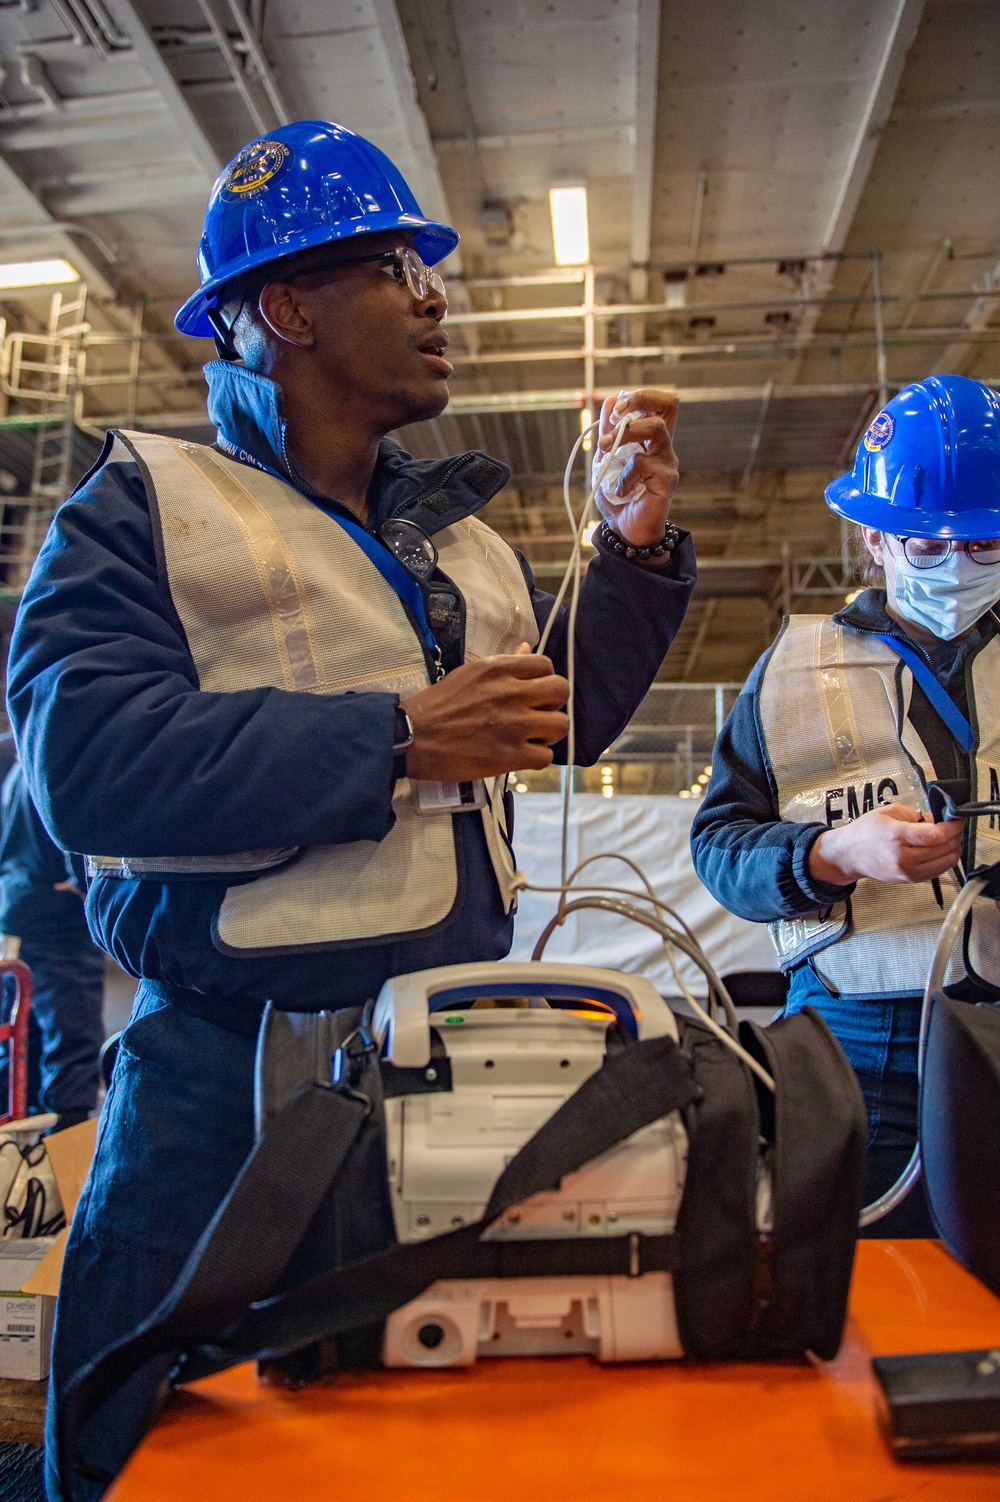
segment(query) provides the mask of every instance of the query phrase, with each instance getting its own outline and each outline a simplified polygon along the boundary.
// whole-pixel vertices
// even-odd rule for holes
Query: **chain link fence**
[[[625,730],[595,767],[574,770],[574,791],[611,795],[620,794],[667,794],[698,798],[709,776],[714,742],[743,684],[728,682],[724,683],[654,683]],[[515,784],[517,792],[550,792],[559,788],[564,771],[551,767],[544,772],[519,774]]]

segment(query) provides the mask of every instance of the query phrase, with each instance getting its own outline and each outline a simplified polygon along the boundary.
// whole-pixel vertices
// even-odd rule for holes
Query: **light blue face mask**
[[[899,614],[945,640],[952,640],[971,628],[991,606],[1000,601],[1000,565],[981,565],[972,561],[965,551],[954,551],[941,563],[930,569],[915,567],[904,557],[891,553],[885,547],[884,556],[888,598]]]

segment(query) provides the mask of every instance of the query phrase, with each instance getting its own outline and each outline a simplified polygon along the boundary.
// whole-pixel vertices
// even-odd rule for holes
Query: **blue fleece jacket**
[[[53,843],[30,799],[21,764],[16,761],[4,781],[0,795],[0,930],[29,942],[86,940],[86,929],[83,905],[77,892],[57,889],[67,883],[80,884],[81,876],[70,863],[70,858]]]
[[[8,683],[9,711],[34,801],[48,830],[63,849],[110,855],[209,855],[243,849],[380,840],[391,828],[396,695],[379,694],[324,696],[261,687],[233,693],[203,693],[159,558],[142,473],[133,462],[108,462],[110,448],[57,515],[29,580],[13,635]],[[214,921],[226,888],[215,880],[95,880],[88,891],[87,914],[94,938],[131,973],[183,989],[205,1016],[249,1027],[264,998],[291,1009],[354,1004],[376,994],[386,977],[428,966],[502,957],[510,946],[511,920],[503,913],[479,818],[460,814],[460,894],[450,921],[428,937],[342,949],[232,957],[213,944]],[[693,548],[686,534],[662,567],[643,566],[599,551],[586,576],[576,627],[578,756],[581,762],[595,761],[625,725],[651,682],[683,618],[696,579]],[[477,453],[446,461],[415,460],[389,438],[382,443],[368,498],[371,528],[402,512],[431,534],[482,507],[510,476],[504,466]],[[287,458],[278,387],[238,365],[209,364],[210,412],[227,455],[274,469],[310,495]],[[566,663],[566,617],[562,611],[548,649],[559,671]],[[552,604],[521,559],[537,620],[545,620]]]

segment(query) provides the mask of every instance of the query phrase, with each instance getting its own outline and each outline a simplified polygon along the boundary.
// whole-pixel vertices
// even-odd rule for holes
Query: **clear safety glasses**
[[[445,284],[440,274],[426,265],[416,251],[410,247],[401,247],[380,258],[386,261],[385,271],[395,279],[404,281],[413,297],[419,301],[425,299],[432,290],[446,297]]]
[[[340,268],[370,263],[381,263],[385,273],[400,284],[405,284],[416,301],[425,300],[432,291],[442,296],[447,296],[444,282],[441,275],[425,264],[413,247],[405,246],[376,254],[317,263],[295,274],[302,276],[335,270]]]
[[[901,543],[904,556],[913,567],[924,569],[931,569],[943,563],[955,549],[955,543],[948,539],[929,539],[908,537],[896,539]],[[965,550],[972,561],[983,566],[1000,564],[1000,538],[965,541]]]

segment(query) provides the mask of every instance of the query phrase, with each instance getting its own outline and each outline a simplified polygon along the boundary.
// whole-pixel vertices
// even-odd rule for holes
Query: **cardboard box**
[[[47,1377],[49,1371],[52,1331],[56,1299],[50,1296],[25,1293],[22,1288],[54,1245],[56,1237],[40,1237],[31,1239],[0,1242],[0,1378],[38,1381]]]

